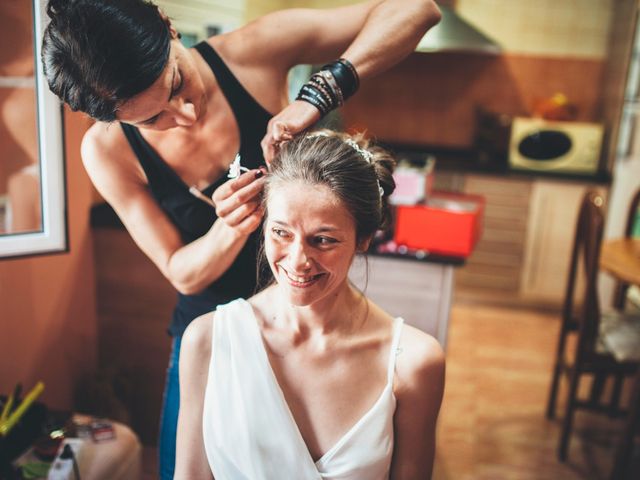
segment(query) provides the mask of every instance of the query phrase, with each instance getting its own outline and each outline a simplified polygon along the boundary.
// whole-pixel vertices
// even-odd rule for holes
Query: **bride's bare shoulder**
[[[273,315],[272,309],[275,304],[275,300],[273,296],[274,290],[272,287],[267,287],[254,295],[247,300],[251,307],[259,323],[262,324],[265,320],[267,318]]]
[[[404,325],[399,345],[400,351],[397,358],[396,369],[399,381],[399,391],[407,390],[415,392],[425,389],[430,390],[433,395],[433,389],[437,390],[444,384],[445,356],[443,349],[434,337],[410,325]]]
[[[181,351],[189,350],[198,352],[201,354],[210,353],[215,312],[209,312],[193,320],[186,329],[182,337]]]

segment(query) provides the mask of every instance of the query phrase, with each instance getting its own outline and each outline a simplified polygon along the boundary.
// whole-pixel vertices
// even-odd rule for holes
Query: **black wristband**
[[[345,100],[354,94],[357,90],[359,86],[359,77],[353,65],[347,59],[340,59],[324,66],[322,69],[331,72],[342,93],[343,100]]]
[[[301,88],[301,92],[314,97],[318,99],[318,101],[322,103],[326,108],[331,108],[331,100],[321,91],[314,85],[307,83]]]
[[[311,104],[317,108],[320,112],[321,116],[325,116],[330,110],[331,112],[332,107],[322,96],[321,92],[317,88],[317,87],[310,83],[306,83],[301,89],[296,98],[296,100],[301,100]]]
[[[352,73],[356,81],[356,90],[359,88],[360,82],[359,76],[355,68],[352,63],[348,60],[344,58],[341,58],[337,61],[345,65]]]
[[[348,60],[342,58],[324,66],[321,71],[313,74],[309,81],[301,88],[295,100],[302,100],[315,106],[320,112],[323,117],[332,110],[342,105],[346,99],[354,94],[357,90],[359,86],[359,77],[354,67]]]

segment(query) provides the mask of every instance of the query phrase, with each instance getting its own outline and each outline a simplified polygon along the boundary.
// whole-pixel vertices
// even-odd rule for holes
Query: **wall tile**
[[[605,59],[613,9],[615,8],[615,0],[537,0],[533,2],[522,0],[458,0],[456,6],[459,14],[500,43],[507,52],[517,54],[534,54],[544,56],[561,56]]]

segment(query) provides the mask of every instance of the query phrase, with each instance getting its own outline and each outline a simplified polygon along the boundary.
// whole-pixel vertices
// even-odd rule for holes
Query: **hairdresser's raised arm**
[[[360,78],[365,79],[381,72],[393,66],[412,52],[426,32],[438,23],[441,17],[440,11],[433,0],[387,0],[368,3],[372,8],[368,14],[361,29],[351,44],[340,56],[346,58],[355,66]]]
[[[234,261],[251,233],[260,225],[262,218],[259,196],[264,182],[261,171],[253,170],[220,186],[213,194],[218,218],[204,235],[189,243],[185,243],[177,229],[152,197],[148,187],[142,179],[141,169],[132,169],[127,167],[124,157],[122,141],[115,134],[117,128],[98,122],[92,126],[83,139],[82,152],[83,163],[94,185],[107,202],[111,205],[138,246],[153,262],[177,290],[184,294],[197,293],[224,274]]]
[[[320,64],[343,58],[351,63],[362,81],[393,66],[412,52],[426,31],[438,23],[441,13],[433,0],[376,0],[368,2],[329,10],[286,10],[265,16],[251,27],[260,31],[267,26],[270,33],[269,43],[281,52],[273,58],[286,70],[296,64]],[[320,109],[308,102],[297,99],[272,119],[262,145],[266,160],[270,160],[275,151],[274,148],[278,142],[309,127],[321,117]]]

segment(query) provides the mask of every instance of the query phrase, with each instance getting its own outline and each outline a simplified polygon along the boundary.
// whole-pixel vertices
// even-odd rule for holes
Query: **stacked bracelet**
[[[345,100],[354,94],[357,90],[359,86],[359,77],[355,68],[348,60],[342,58],[324,66],[322,70],[327,70],[331,72],[341,90]]]
[[[313,75],[310,79],[301,89],[296,99],[305,101],[315,106],[323,116],[332,110],[344,104],[344,101],[355,93],[359,86],[359,78],[357,72],[353,66],[348,60],[342,58],[326,65],[318,72]]]

